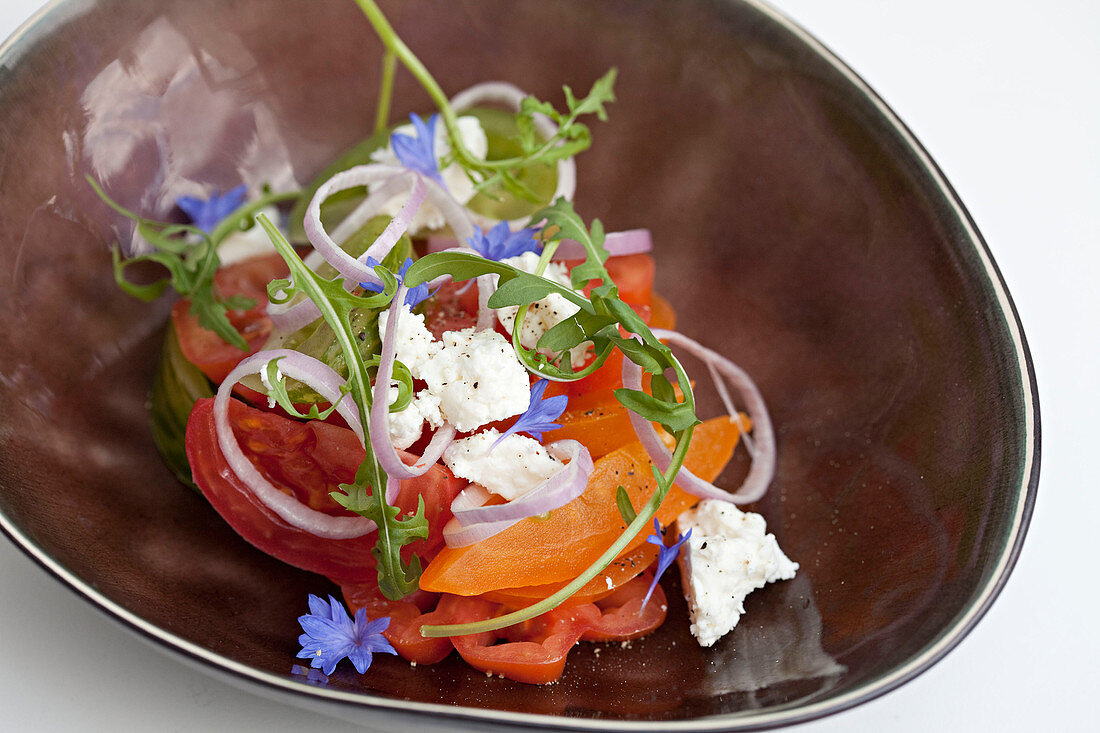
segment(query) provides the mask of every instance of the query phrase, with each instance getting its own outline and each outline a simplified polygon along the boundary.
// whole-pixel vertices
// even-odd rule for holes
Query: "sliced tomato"
[[[246,540],[259,549],[291,565],[323,574],[339,582],[374,580],[373,534],[351,539],[323,539],[288,524],[258,500],[249,488],[233,473],[219,447],[214,425],[213,399],[199,400],[193,409],[187,426],[186,449],[196,484],[218,513]],[[300,422],[253,408],[234,400],[228,409],[231,425],[244,453],[270,482],[306,505],[332,515],[351,515],[328,496],[341,483],[351,482],[365,452],[350,429],[315,421]],[[442,526],[450,519],[450,503],[467,482],[457,479],[444,467],[436,465],[422,477],[403,482],[395,504],[405,512],[415,511],[420,496],[424,497],[430,537],[410,543],[402,550],[407,560],[413,553],[427,561],[442,545]]]
[[[478,291],[476,283],[461,282],[461,283],[448,282],[441,286],[433,298],[426,302],[424,313],[426,326],[436,339],[440,339],[445,331],[456,331],[476,325],[478,309]]]
[[[652,580],[652,573],[646,573],[616,589],[613,593],[595,602],[601,612],[600,618],[585,631],[581,639],[593,641],[621,641],[642,637],[653,631],[663,623],[667,610],[667,599],[660,585],[656,585],[648,602],[643,606],[645,595]]]
[[[610,596],[649,567],[657,557],[657,549],[653,544],[645,543],[614,560],[594,578],[566,601],[564,605],[574,605],[598,601]],[[548,597],[565,586],[566,582],[505,589],[486,593],[483,597],[511,608],[523,608]]]
[[[547,439],[555,441],[569,439],[581,441],[588,449],[593,459],[599,458],[628,443],[637,439],[629,418],[629,412],[615,397],[611,389],[601,389],[570,397],[567,408],[556,422],[562,426],[547,434]]]
[[[246,352],[222,340],[217,334],[202,327],[197,317],[190,314],[191,301],[183,298],[174,305],[171,315],[183,355],[197,366],[215,383],[220,383],[242,359],[260,350],[270,335],[272,324],[266,313],[267,294],[266,287],[271,280],[287,276],[288,271],[284,260],[276,253],[251,259],[219,269],[215,276],[215,286],[219,295],[226,298],[237,295],[248,297],[256,301],[254,307],[244,311],[230,310],[227,314],[231,323],[244,338],[250,349]]]
[[[514,627],[508,630],[511,641],[496,645],[497,631],[452,637],[453,646],[468,664],[489,674],[499,674],[517,681],[532,684],[546,684],[559,679],[563,672],[567,655],[588,627],[599,618],[599,610],[591,604],[580,606],[557,608],[520,627]],[[483,599],[446,595],[440,601],[439,610],[449,623],[462,623],[481,620],[497,615],[498,605]]]
[[[558,607],[529,621],[497,631],[451,637],[452,644],[465,661],[478,670],[531,684],[545,684],[560,679],[568,653],[581,638],[596,641],[622,641],[646,635],[659,627],[666,617],[667,601],[659,585],[644,608],[642,602],[650,581],[648,574],[634,579],[603,601]],[[442,595],[435,614],[446,623],[467,623],[496,617],[508,609],[485,598]]]
[[[651,298],[655,273],[655,261],[651,255],[643,253],[610,257],[605,261],[604,266],[618,290],[619,296],[623,301],[634,306],[640,305],[649,306]],[[585,295],[589,296],[593,288],[599,285],[603,282],[595,279],[585,287]],[[584,260],[566,260],[562,262],[570,270]]]

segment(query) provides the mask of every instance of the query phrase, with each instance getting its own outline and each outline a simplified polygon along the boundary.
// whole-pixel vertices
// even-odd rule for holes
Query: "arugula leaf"
[[[148,302],[160,296],[169,285],[182,296],[191,299],[190,313],[197,317],[201,326],[214,332],[226,342],[247,353],[249,347],[246,341],[233,326],[227,315],[229,310],[243,310],[255,306],[254,300],[242,297],[222,298],[214,287],[214,276],[220,264],[217,252],[218,245],[230,234],[250,222],[255,212],[267,205],[292,198],[298,194],[265,194],[258,199],[240,206],[224,220],[208,235],[197,227],[159,222],[144,218],[115,202],[91,176],[85,178],[100,198],[115,211],[135,222],[138,234],[154,248],[154,252],[125,258],[117,245],[111,250],[115,281],[128,294]],[[125,275],[126,266],[139,262],[152,262],[167,269],[168,277],[145,285],[132,282]]]
[[[659,423],[670,433],[680,432],[700,423],[696,416],[692,404],[672,402],[659,399],[642,391],[624,388],[614,390],[615,397],[622,405],[649,421]]]
[[[389,599],[403,598],[418,589],[418,580],[422,569],[419,557],[415,556],[406,564],[401,557],[400,548],[414,540],[427,538],[429,531],[423,496],[419,497],[417,511],[405,518],[398,518],[400,509],[386,503],[384,490],[369,492],[363,488],[362,466],[354,484],[342,484],[338,487],[345,493],[332,492],[333,498],[344,507],[374,521],[378,526],[378,539],[372,551],[377,562],[379,590]]]

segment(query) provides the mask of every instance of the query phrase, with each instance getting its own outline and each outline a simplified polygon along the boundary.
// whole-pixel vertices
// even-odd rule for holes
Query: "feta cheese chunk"
[[[542,335],[556,325],[577,313],[581,308],[557,293],[550,293],[547,297],[530,305],[521,328],[520,343],[528,349],[534,349]],[[521,255],[502,260],[502,262],[529,273],[534,273],[540,258],[538,254],[533,252],[526,252]],[[569,275],[566,267],[560,263],[550,262],[543,275],[547,279],[571,288]],[[511,335],[519,306],[509,306],[496,310],[497,317],[507,332]],[[583,366],[587,351],[587,344],[582,344],[571,350],[570,358],[575,369]],[[552,352],[545,352],[548,356],[552,356]]]
[[[433,428],[441,426],[443,422],[438,399],[426,390],[422,390],[413,398],[405,409],[397,412],[391,412],[389,416],[389,436],[395,447],[404,451],[420,438],[425,420]],[[396,400],[399,392],[396,386],[389,389],[389,399],[391,404]]]
[[[702,646],[709,647],[735,627],[744,611],[743,601],[751,591],[763,587],[766,583],[793,578],[799,565],[789,560],[779,547],[773,534],[766,534],[766,522],[760,514],[742,512],[735,505],[719,500],[704,500],[693,509],[681,514],[677,521],[677,531],[685,534],[691,529],[691,537],[683,545],[678,559],[685,596],[689,606],[692,632]]]
[[[476,189],[460,164],[455,162],[442,169],[440,174],[448,191],[460,204],[465,204],[475,196]],[[479,121],[474,116],[462,116],[457,119],[458,130],[466,148],[477,158],[485,158],[488,148],[487,136]],[[443,215],[429,199],[423,203],[413,218],[409,228],[409,234],[413,235],[423,231],[442,229],[447,223]],[[441,119],[435,126],[435,151],[437,163],[450,154],[450,141]],[[400,165],[391,144],[372,153],[372,162],[389,165]],[[386,204],[382,212],[394,217],[408,198],[412,185],[411,180],[408,188],[397,195]],[[396,127],[393,132],[413,138],[419,137],[412,123]],[[382,184],[372,185],[372,190]]]
[[[496,331],[476,331],[472,328],[460,331],[444,333],[440,349],[412,373],[427,382],[428,391],[439,398],[443,416],[460,432],[470,432],[483,425],[522,413],[529,405],[530,382],[526,371],[507,340]]]
[[[426,328],[424,315],[405,311],[397,321],[396,348],[396,358],[406,366],[414,376],[418,376],[423,367],[429,362],[442,347],[440,343],[435,341],[430,331]],[[378,323],[379,338],[383,339],[388,322],[389,310],[379,312]]]
[[[497,430],[492,428],[451,444],[444,453],[443,460],[455,475],[482,485],[491,492],[511,501],[526,494],[564,467],[564,463],[551,456],[539,442],[529,437],[516,434],[509,435],[489,453],[490,446],[501,436]]]

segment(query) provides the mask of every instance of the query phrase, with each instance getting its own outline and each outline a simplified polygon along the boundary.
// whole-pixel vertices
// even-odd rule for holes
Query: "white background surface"
[[[1100,438],[1100,299],[1095,282],[1100,271],[1100,4],[1092,0],[1052,0],[1043,4],[1016,0],[776,0],[779,7],[815,34],[869,82],[921,140],[959,193],[989,243],[1020,312],[1039,378],[1042,426],[1042,476],[1037,507],[1022,556],[1003,594],[973,633],[943,661],[912,682],[878,700],[833,717],[795,728],[801,733],[841,731],[1095,730],[1096,693],[1100,690],[1095,518],[1100,515],[1100,488],[1094,458]],[[8,730],[345,731],[348,725],[230,689],[134,639],[44,573],[7,542],[0,539],[0,633],[4,663],[0,667],[0,727]],[[35,0],[0,0],[0,38],[6,37],[41,4]]]

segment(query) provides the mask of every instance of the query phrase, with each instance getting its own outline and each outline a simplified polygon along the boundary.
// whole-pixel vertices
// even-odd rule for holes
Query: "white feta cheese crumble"
[[[452,163],[440,171],[441,178],[454,199],[463,205],[474,197],[476,190],[460,164]],[[488,148],[487,136],[478,120],[470,115],[457,118],[458,131],[466,148],[477,158],[484,158]],[[442,229],[447,223],[442,213],[427,199],[413,218],[409,228],[410,236],[422,231]],[[435,126],[435,150],[437,164],[450,153],[450,142],[444,125],[441,119]],[[371,158],[373,162],[389,165],[400,165],[391,144],[372,153]],[[409,188],[397,195],[386,204],[382,212],[392,216],[396,215],[408,197],[412,185],[410,181]],[[394,128],[395,133],[417,138],[417,132],[411,123]]]
[[[425,390],[421,390],[410,402],[406,408],[397,412],[391,412],[389,416],[389,436],[395,447],[404,451],[420,438],[425,420],[431,427],[439,427],[444,422],[439,409],[439,399]],[[396,400],[399,393],[397,387],[392,386],[389,391],[390,405]]]
[[[511,501],[524,495],[564,467],[564,463],[551,456],[539,442],[529,437],[516,434],[509,435],[489,453],[489,449],[501,434],[496,429],[488,429],[470,437],[456,441],[447,448],[443,456],[444,463],[458,476],[482,485],[491,492]]]
[[[396,345],[396,358],[406,366],[415,377],[422,369],[438,352],[443,346],[434,339],[430,331],[426,328],[424,315],[405,311],[397,321]],[[379,313],[378,322],[379,337],[383,340],[388,322],[389,310]]]
[[[226,236],[218,246],[218,255],[222,266],[238,263],[257,256],[276,253],[276,251],[263,227],[259,223],[255,223],[246,231],[236,230]],[[256,215],[263,214],[285,234],[285,230],[280,226],[281,220],[281,214],[275,206],[270,205],[257,211]]]
[[[530,305],[521,328],[520,343],[528,349],[534,349],[542,335],[556,325],[577,313],[581,308],[557,293],[550,293],[547,297]],[[538,254],[533,252],[526,252],[521,255],[502,260],[502,262],[529,273],[534,273],[540,258]],[[559,263],[550,262],[543,274],[545,278],[571,288],[567,267]],[[509,306],[495,310],[497,317],[507,332],[511,335],[519,306]],[[588,348],[586,344],[582,344],[571,350],[570,357],[574,369],[583,366]],[[554,354],[545,352],[549,357]]]
[[[483,425],[522,413],[528,408],[530,394],[530,383],[527,373],[507,340],[495,331],[476,331],[472,328],[460,331],[443,333],[442,348],[412,373],[427,382],[428,390],[440,399],[440,408],[446,419],[460,432],[470,432]]]
[[[766,583],[793,578],[799,565],[789,560],[779,547],[774,535],[766,533],[766,522],[760,514],[743,512],[730,503],[718,500],[704,500],[693,509],[681,514],[677,521],[677,532],[686,534],[690,528],[692,535],[683,545],[678,559],[685,596],[689,606],[692,633],[701,646],[708,647],[735,627],[744,611],[743,601],[751,591],[763,587]]]

